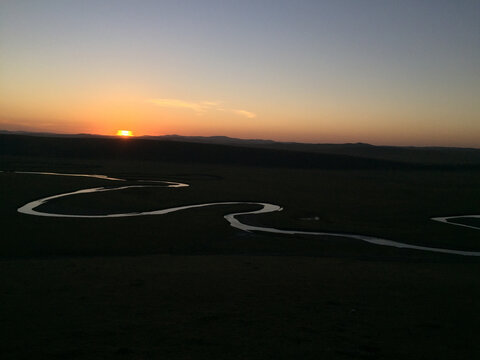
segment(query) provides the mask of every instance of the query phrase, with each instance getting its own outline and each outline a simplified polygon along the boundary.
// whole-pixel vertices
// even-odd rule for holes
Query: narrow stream
[[[189,186],[188,184],[169,181],[159,181],[139,180],[139,182],[149,182],[162,183],[166,185],[133,185],[110,188],[99,187],[84,189],[66,193],[55,195],[30,202],[18,208],[18,212],[24,214],[40,216],[71,218],[112,218],[142,216],[159,215],[190,209],[211,206],[245,204],[261,206],[259,210],[237,213],[227,214],[224,217],[232,227],[248,232],[254,231],[278,234],[294,235],[330,236],[335,237],[350,238],[377,245],[408,249],[467,256],[480,256],[480,252],[476,251],[468,251],[420,246],[364,235],[340,233],[304,231],[296,230],[283,230],[274,228],[249,225],[241,222],[237,217],[243,215],[251,215],[281,211],[282,207],[274,204],[257,202],[218,202],[189,205],[157,210],[144,212],[118,213],[101,215],[80,215],[51,213],[34,210],[39,206],[51,200],[74,195],[98,192],[117,191],[131,188],[154,187],[165,187],[172,188],[185,187]],[[70,174],[46,172],[15,172],[19,174],[30,174],[64,176],[89,177],[112,181],[126,181],[123,179],[114,178],[103,175],[75,174]],[[463,217],[476,218],[480,218],[480,215],[461,215],[459,216],[439,217],[431,218],[432,220],[452,225],[461,226],[476,229],[480,229],[478,227],[451,222],[448,220]]]

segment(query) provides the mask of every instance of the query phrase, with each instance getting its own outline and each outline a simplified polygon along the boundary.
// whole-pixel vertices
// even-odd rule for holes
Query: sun
[[[123,137],[129,137],[133,136],[132,131],[126,130],[118,130],[116,135]]]

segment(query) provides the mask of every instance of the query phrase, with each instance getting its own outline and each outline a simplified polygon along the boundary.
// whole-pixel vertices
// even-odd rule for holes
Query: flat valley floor
[[[343,238],[276,235],[244,232],[231,228],[222,215],[256,208],[248,205],[195,209],[167,215],[111,219],[76,219],[44,218],[16,213],[18,208],[28,202],[48,196],[95,186],[119,186],[100,179],[19,174],[12,171],[53,171],[69,173],[103,174],[127,179],[126,185],[138,180],[166,180],[190,183],[190,188],[174,189],[154,187],[72,197],[42,205],[47,209],[65,213],[101,214],[111,211],[143,211],[197,203],[217,201],[264,201],[284,206],[283,212],[244,217],[245,222],[281,228],[331,231],[364,234],[420,245],[480,251],[480,231],[431,221],[430,217],[480,213],[480,170],[336,170],[268,168],[196,164],[4,157],[0,174],[2,239],[0,243],[0,325],[2,332],[1,359],[290,359],[472,359],[480,357],[480,259],[373,245]]]

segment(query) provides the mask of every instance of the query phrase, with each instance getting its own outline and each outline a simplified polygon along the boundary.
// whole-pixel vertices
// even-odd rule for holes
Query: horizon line
[[[269,139],[255,138],[242,138],[232,137],[225,135],[186,135],[174,134],[152,135],[142,134],[144,135],[133,135],[128,138],[132,139],[172,137],[193,138],[211,139],[212,138],[224,138],[234,140],[247,142],[251,141],[266,142],[280,144],[293,144],[316,145],[362,145],[376,147],[416,148],[436,148],[459,149],[465,149],[480,150],[480,147],[466,146],[422,145],[378,145],[360,141],[356,142],[335,143],[327,142],[312,142],[290,141],[281,141]],[[108,138],[120,138],[120,136],[114,134],[108,135],[103,134],[81,133],[60,133],[44,131],[7,130],[0,129],[0,134],[5,134],[35,136],[52,136],[71,137],[86,136]]]

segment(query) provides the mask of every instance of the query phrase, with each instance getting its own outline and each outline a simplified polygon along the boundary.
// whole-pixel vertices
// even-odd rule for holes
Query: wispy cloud
[[[149,102],[162,107],[185,108],[190,109],[198,113],[204,112],[217,106],[220,103],[208,101],[200,102],[189,102],[177,99],[149,99],[148,102]]]
[[[190,102],[179,99],[163,99],[148,99],[147,102],[154,104],[161,107],[180,108],[184,108],[192,110],[198,114],[201,114],[209,110],[218,111],[231,112],[238,115],[249,118],[255,118],[257,115],[251,112],[245,110],[235,109],[231,109],[220,107],[221,103],[219,102],[212,101]]]
[[[257,115],[253,113],[245,110],[243,110],[235,109],[231,111],[239,115],[244,116],[248,118],[255,118],[256,116]]]

